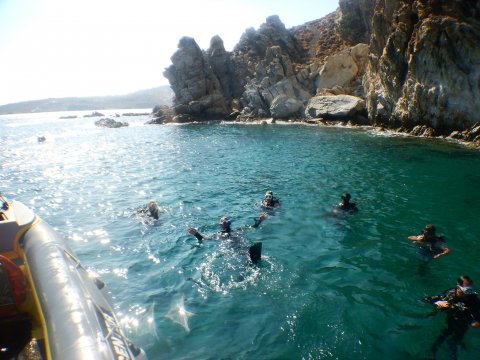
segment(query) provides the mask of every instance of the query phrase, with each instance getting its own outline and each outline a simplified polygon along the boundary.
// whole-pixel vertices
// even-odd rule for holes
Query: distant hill
[[[165,85],[160,87],[138,91],[130,94],[114,96],[80,97],[53,98],[20,102],[0,106],[0,115],[6,114],[40,112],[63,111],[90,110],[121,109],[148,108],[152,108],[157,105],[172,105],[172,101],[173,93],[169,86]]]

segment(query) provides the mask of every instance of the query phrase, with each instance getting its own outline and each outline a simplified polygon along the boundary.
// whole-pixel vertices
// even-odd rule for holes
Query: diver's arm
[[[204,236],[200,234],[197,230],[198,229],[192,228],[194,227],[189,227],[187,230],[189,233],[196,237],[198,241],[202,241],[204,238]]]
[[[409,240],[416,241],[422,241],[424,240],[424,236],[423,234],[421,235],[413,235],[408,237]]]
[[[434,259],[438,259],[440,257],[448,254],[449,252],[450,254],[450,249],[448,247],[444,246],[443,248],[443,252],[439,254],[436,254],[434,257]]]
[[[263,213],[258,217],[254,218],[254,224],[250,227],[254,228],[257,228],[261,223],[268,215],[268,213]]]

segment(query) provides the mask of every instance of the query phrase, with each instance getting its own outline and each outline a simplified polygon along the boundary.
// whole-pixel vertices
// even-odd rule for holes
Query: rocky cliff
[[[288,30],[277,16],[270,16],[259,29],[247,29],[232,52],[226,51],[219,36],[214,37],[208,50],[202,51],[192,38],[181,38],[178,50],[172,57],[172,64],[164,73],[169,80],[175,95],[174,113],[188,119],[217,119],[227,117],[246,120],[256,118],[345,119],[408,131],[418,135],[447,135],[480,143],[480,104],[478,100],[480,93],[480,0],[339,0],[339,10],[322,18]]]
[[[456,129],[465,130],[480,121],[480,46],[480,2],[471,0],[432,0],[428,1],[396,0],[384,0],[376,2],[372,23],[369,62],[364,81],[369,116],[373,122],[386,124],[393,127],[400,126],[410,129],[418,125],[422,125],[433,128],[439,134],[447,134]]]

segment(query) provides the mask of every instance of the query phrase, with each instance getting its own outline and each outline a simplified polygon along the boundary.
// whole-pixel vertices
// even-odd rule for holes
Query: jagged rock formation
[[[365,100],[369,124],[398,129],[422,136],[447,135],[456,130],[450,138],[476,141],[478,130],[475,124],[480,122],[480,49],[480,0],[339,0],[339,10],[323,18],[287,30],[277,16],[270,16],[259,29],[247,29],[232,52],[226,51],[220,36],[213,37],[208,51],[201,51],[193,39],[184,38],[180,41],[179,49],[172,57],[172,65],[165,72],[175,94],[174,115],[178,121],[189,121],[193,119],[232,118],[243,120],[271,117],[275,118],[301,118],[353,116],[357,122],[365,123]],[[351,110],[344,111],[343,107],[347,99],[344,95],[357,96],[351,102]]]
[[[164,76],[168,79],[175,94],[174,105],[175,112],[178,114],[188,114],[197,116],[202,118],[221,117],[228,113],[227,103],[222,92],[220,81],[201,50],[193,38],[184,37],[179,41],[178,50],[171,58],[173,64],[164,72]]]
[[[226,51],[220,36],[213,36],[208,51],[202,51],[192,38],[181,38],[178,50],[172,57],[172,65],[163,72],[170,83],[175,94],[174,107],[175,114],[181,114],[190,119],[215,119],[224,118],[229,114],[239,114],[239,119],[263,118],[267,117],[280,118],[304,118],[305,114],[304,110],[310,98],[320,92],[331,94],[353,93],[360,96],[363,91],[361,84],[361,76],[364,72],[367,53],[367,45],[357,46],[351,49],[344,45],[334,29],[337,14],[331,14],[324,18],[288,30],[277,16],[271,16],[256,30],[252,28],[246,30],[231,53]],[[329,60],[327,47],[344,51]]]
[[[480,2],[472,0],[431,1],[393,0],[377,1],[372,23],[372,35],[370,45],[370,61],[364,81],[369,116],[372,122],[385,124],[391,127],[401,127],[411,129],[418,125],[424,125],[435,129],[437,134],[447,134],[454,130],[465,130],[480,120],[480,46]]]

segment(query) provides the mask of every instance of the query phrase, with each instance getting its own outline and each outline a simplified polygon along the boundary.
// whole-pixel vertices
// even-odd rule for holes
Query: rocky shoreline
[[[151,123],[206,121],[216,119],[245,121],[294,119],[308,123],[338,121],[393,130],[415,136],[440,137],[480,147],[480,74],[476,64],[480,63],[480,6],[473,0],[447,2],[439,0],[422,1],[406,0],[339,0],[339,10],[322,18],[287,30],[278,16],[271,16],[257,29],[247,29],[231,52],[225,50],[222,39],[217,35],[212,38],[209,49],[201,50],[193,38],[184,37],[180,40],[177,51],[171,56],[172,64],[164,72],[175,95],[173,107],[155,108],[155,118]]]

